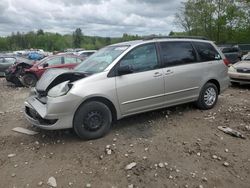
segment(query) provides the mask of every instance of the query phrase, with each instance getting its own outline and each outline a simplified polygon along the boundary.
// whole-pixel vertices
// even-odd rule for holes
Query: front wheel
[[[203,110],[207,110],[213,108],[217,102],[218,98],[218,89],[216,85],[212,83],[206,83],[203,87],[200,93],[199,99],[198,99],[196,103],[197,107]]]
[[[37,79],[35,75],[31,74],[26,74],[22,77],[21,81],[22,83],[25,87],[34,87],[36,85],[37,81]]]
[[[95,139],[99,138],[105,135],[110,129],[112,121],[112,115],[110,110],[104,103],[96,101],[91,101],[83,104],[82,104],[76,112],[74,118],[73,122],[73,126],[74,130],[78,136],[82,139],[86,140]]]

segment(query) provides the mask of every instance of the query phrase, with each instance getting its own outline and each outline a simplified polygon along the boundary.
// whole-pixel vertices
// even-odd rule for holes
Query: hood
[[[238,68],[249,68],[250,70],[250,61],[241,61],[239,62],[234,64],[233,67]]]
[[[47,93],[50,89],[56,85],[65,81],[68,81],[73,82],[77,80],[81,79],[87,76],[85,73],[77,72],[66,69],[61,69],[48,69],[42,76],[39,80],[36,85],[36,91],[41,94],[42,93],[44,94],[42,95],[47,95]]]

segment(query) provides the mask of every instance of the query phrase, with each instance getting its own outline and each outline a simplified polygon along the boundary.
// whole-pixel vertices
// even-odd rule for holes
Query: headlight
[[[230,66],[228,70],[230,72],[237,72],[235,68],[232,66]]]
[[[64,81],[66,82],[63,82],[55,86],[49,90],[48,95],[48,96],[53,97],[57,97],[67,94],[67,93],[70,89],[72,87],[68,85],[69,81]]]

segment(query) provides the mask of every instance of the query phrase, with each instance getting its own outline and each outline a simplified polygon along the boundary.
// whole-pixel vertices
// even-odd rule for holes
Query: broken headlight
[[[73,86],[69,84],[69,81],[64,81],[66,82],[63,82],[55,86],[48,91],[48,96],[53,97],[57,97],[67,94],[67,93],[70,89]]]

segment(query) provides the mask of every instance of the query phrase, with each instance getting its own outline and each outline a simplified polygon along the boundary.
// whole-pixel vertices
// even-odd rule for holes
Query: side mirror
[[[128,65],[124,66],[119,66],[117,71],[119,76],[127,74],[133,73],[132,67]]]
[[[48,63],[44,63],[43,66],[43,68],[45,68],[49,66]]]

